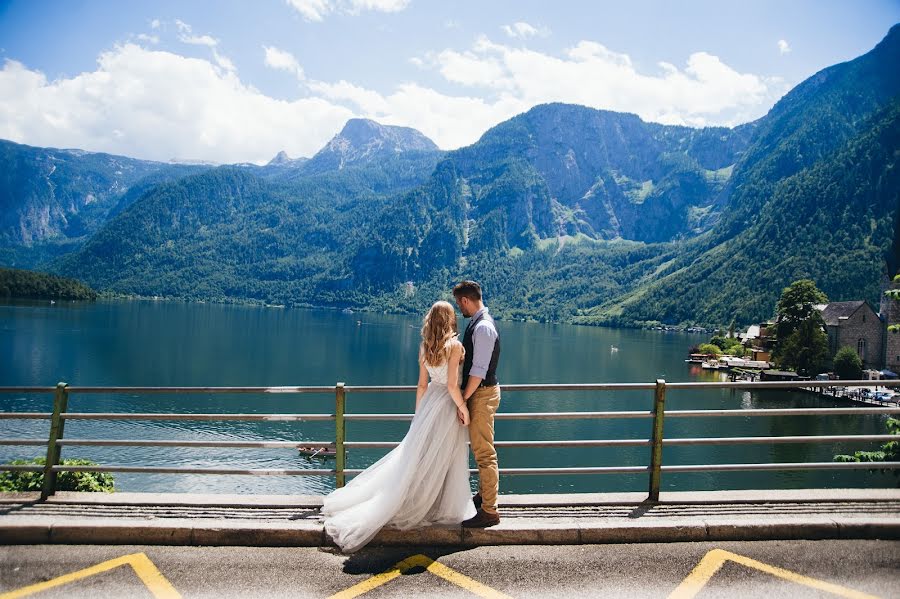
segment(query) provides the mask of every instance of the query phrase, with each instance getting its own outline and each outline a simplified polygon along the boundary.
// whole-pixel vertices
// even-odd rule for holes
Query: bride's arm
[[[457,342],[453,345],[448,361],[448,376],[447,385],[448,391],[457,407],[459,417],[462,424],[469,425],[469,414],[467,405],[462,395],[459,384],[459,364],[463,354],[463,349],[461,343]]]
[[[416,392],[415,410],[418,411],[419,404],[421,399],[428,387],[428,374],[424,362],[424,358],[420,353],[419,362],[419,375]]]

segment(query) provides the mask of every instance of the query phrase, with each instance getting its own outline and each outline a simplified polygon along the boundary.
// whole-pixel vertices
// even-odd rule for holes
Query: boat
[[[708,370],[723,370],[728,368],[727,364],[721,362],[717,359],[710,359],[702,362],[701,367]]]
[[[298,448],[298,452],[309,457],[330,458],[336,458],[336,449],[333,447],[308,447],[302,446]]]
[[[352,309],[348,307],[342,310],[342,313],[347,314],[352,314],[354,313]]]

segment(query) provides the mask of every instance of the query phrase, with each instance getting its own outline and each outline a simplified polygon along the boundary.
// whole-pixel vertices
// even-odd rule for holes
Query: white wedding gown
[[[471,499],[469,480],[468,429],[460,424],[456,415],[456,407],[447,389],[447,363],[437,367],[426,366],[430,377],[430,383],[420,402],[407,434],[398,446],[348,483],[325,497],[321,513],[325,518],[325,531],[344,552],[353,552],[364,546],[386,525],[403,530],[438,524],[458,524],[474,516],[476,511]]]

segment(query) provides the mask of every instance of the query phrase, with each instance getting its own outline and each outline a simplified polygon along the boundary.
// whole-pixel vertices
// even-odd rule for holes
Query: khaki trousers
[[[482,508],[486,513],[497,514],[497,498],[499,487],[499,477],[497,455],[494,445],[494,416],[498,409],[501,397],[499,385],[491,387],[479,387],[469,399],[467,403],[470,414],[470,424],[469,429],[471,446],[479,472],[479,489],[482,499]]]

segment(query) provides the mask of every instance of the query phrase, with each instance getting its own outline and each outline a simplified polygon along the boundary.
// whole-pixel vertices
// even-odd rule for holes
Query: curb
[[[467,547],[501,545],[561,545],[725,541],[861,539],[900,540],[900,519],[865,520],[772,521],[763,523],[720,523],[709,522],[638,524],[608,524],[601,526],[586,526],[581,523],[561,523],[555,526],[524,526],[514,523],[507,526],[481,530],[434,527],[412,531],[382,530],[370,544],[374,546],[394,546],[415,545]],[[0,527],[0,543],[9,545],[40,544],[173,545],[186,546],[321,547],[334,546],[320,524],[301,526],[264,526],[259,524],[176,522],[133,524],[86,521],[75,523],[4,522]]]

